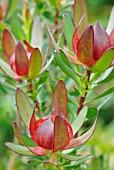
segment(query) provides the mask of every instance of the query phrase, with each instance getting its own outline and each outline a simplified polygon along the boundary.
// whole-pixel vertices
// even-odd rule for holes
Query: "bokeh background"
[[[17,112],[15,104],[15,87],[11,85],[16,83],[15,81],[6,76],[0,70],[0,170],[28,170],[33,168],[26,163],[28,158],[16,155],[12,152],[5,146],[5,142],[14,140],[13,132],[12,123],[16,118]],[[92,154],[95,156],[86,168],[83,165],[81,169],[98,170],[114,170],[114,94],[112,94],[112,98],[100,109],[98,122],[96,130],[93,136],[90,140],[85,146],[84,151]],[[23,40],[23,37],[27,38],[27,34],[23,30],[24,25],[22,21],[23,14],[24,12],[24,8],[29,8],[32,16],[39,15],[43,24],[44,28],[44,20],[53,27],[55,23],[55,14],[56,8],[52,4],[53,0],[15,0],[6,0],[9,6],[7,11],[5,11],[3,20],[1,20],[0,25],[0,36],[2,38],[2,32],[4,28],[11,30],[16,40],[18,39]],[[114,0],[98,0],[90,1],[92,0],[87,0],[88,11],[89,19],[89,23],[94,25],[97,20],[105,29],[107,26],[111,10],[114,4]],[[45,87],[40,95],[42,96],[43,100],[51,99],[51,95],[52,91],[49,84],[50,80],[56,80],[61,77],[66,79],[65,80],[67,87],[70,91],[70,86],[69,84],[73,81],[68,81],[64,74],[59,73],[60,70],[57,66],[55,69],[55,62],[53,62],[51,67],[49,68],[50,72],[50,78],[46,82]],[[63,4],[63,6],[59,12],[59,21],[62,22],[62,17],[64,13],[68,13],[73,20],[73,13],[72,7],[74,1],[70,0],[66,2],[68,5]],[[114,78],[111,81],[99,86],[94,89],[93,95],[99,94],[103,89],[104,91],[110,87],[114,87]],[[0,37],[0,51],[0,56],[6,60],[6,59],[3,53],[2,42]],[[101,102],[103,102],[104,98],[95,102],[91,105],[97,105]],[[45,105],[49,108],[52,106],[48,100],[48,104]],[[43,35],[47,35],[46,30],[45,30]],[[15,163],[14,167],[11,166],[14,161]],[[114,75],[114,72],[111,72],[112,76]],[[4,2],[0,1],[0,5]],[[43,43],[46,45],[46,42]]]

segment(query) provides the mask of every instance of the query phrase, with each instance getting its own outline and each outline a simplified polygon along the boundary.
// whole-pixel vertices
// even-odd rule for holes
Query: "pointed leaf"
[[[65,167],[69,167],[70,168],[71,167],[76,168],[80,167],[78,166],[88,160],[93,158],[94,157],[90,155],[88,156],[87,156],[78,161],[74,161],[70,163],[72,164],[63,166]]]
[[[59,47],[54,38],[48,26],[49,25],[46,25],[47,29],[47,30],[49,34],[50,39],[56,51],[59,52]]]
[[[10,1],[13,3],[10,5],[10,9],[8,11],[8,15],[6,16],[8,20],[10,17],[13,17],[13,14],[16,8],[17,4],[18,1],[16,0],[14,1]]]
[[[113,48],[109,48],[111,49],[108,49],[96,63],[93,67],[92,70],[92,72],[96,72],[101,73],[105,71],[110,65],[111,64],[114,57],[114,49]]]
[[[85,120],[87,114],[88,108],[87,106],[86,106],[82,108],[78,115],[73,122],[71,126],[73,130],[73,135],[75,135],[79,130],[83,124]]]
[[[66,125],[64,121],[60,116],[56,116],[54,124],[54,146],[53,151],[55,151],[63,149],[69,142],[69,138],[68,131]],[[64,139],[63,137],[64,135]]]
[[[102,29],[104,28],[100,26],[98,22],[96,22],[94,29],[94,58],[96,62],[102,55],[111,45],[110,39],[108,35],[104,29]]]
[[[27,97],[24,92],[20,89],[18,88],[16,92],[16,103],[18,111],[19,115],[20,113],[21,118],[27,127],[29,128],[29,125],[33,110],[32,109]]]
[[[20,132],[18,127],[16,123],[15,121],[13,125],[14,133],[19,143],[25,146],[25,143]]]
[[[76,76],[76,75],[71,68],[70,68],[64,63],[59,54],[55,53],[54,55],[57,63],[59,67],[60,67],[62,71],[74,80],[75,80],[76,83],[79,84],[78,79]]]
[[[68,115],[67,110],[67,102],[68,98],[67,95],[67,91],[64,83],[61,79],[57,84],[55,89],[53,99],[52,110],[51,114],[54,115],[60,115],[61,113],[66,117],[67,117],[67,113]]]
[[[90,24],[90,26],[88,26],[82,34],[82,35],[77,43],[77,59],[84,64],[88,65],[93,66],[94,62],[93,53],[93,47],[94,35],[93,28]]]
[[[6,29],[4,29],[3,34],[2,40],[4,51],[6,54],[8,58],[9,60],[10,58],[13,54],[15,51],[15,43],[13,38],[10,32]]]
[[[28,74],[29,65],[29,61],[25,50],[24,49],[24,48],[21,43],[22,42],[18,42],[18,44],[16,46],[15,55],[15,59],[16,71],[18,75],[23,76],[27,76]]]
[[[72,22],[70,18],[67,14],[64,14],[63,17],[64,31],[65,37],[69,47],[70,47],[71,50],[72,48],[72,37],[74,32],[74,28]]]
[[[28,76],[30,79],[36,78],[38,75],[41,69],[42,63],[42,57],[40,52],[38,48],[34,48],[31,54],[30,59],[29,71]]]
[[[22,77],[17,75],[16,73],[12,71],[10,67],[5,61],[0,58],[0,67],[5,74],[16,80],[22,80]]]
[[[57,155],[65,159],[72,161],[77,161],[82,159],[90,155],[83,155],[85,156],[77,155],[75,156],[63,154],[62,153]]]
[[[69,61],[65,54],[61,49],[60,51],[60,55],[63,61],[67,66],[71,68],[70,62]]]
[[[5,143],[5,144],[8,148],[17,153],[22,155],[29,156],[34,156],[36,155],[32,153],[32,151],[31,153],[27,147],[15,144],[8,142]]]
[[[82,17],[84,16],[83,23],[80,29],[82,33],[88,24],[88,20],[87,7],[86,0],[75,0],[74,7],[74,21],[75,29],[77,27]]]
[[[81,136],[77,138],[72,139],[68,145],[67,145],[65,149],[69,149],[78,147],[78,146],[82,145],[87,142],[92,135],[94,131],[96,126],[97,120],[98,115],[97,115],[94,123],[90,129],[85,133]]]
[[[36,16],[34,19],[32,27],[31,43],[31,46],[34,48],[39,48],[40,50],[41,51],[42,51],[43,41],[43,32],[40,21],[39,16]]]
[[[114,27],[114,19],[113,21],[114,17],[114,7],[113,5],[111,12],[110,17],[106,31],[109,35]]]
[[[27,51],[30,52],[32,52],[33,48],[24,38],[23,42],[26,46],[27,47]]]

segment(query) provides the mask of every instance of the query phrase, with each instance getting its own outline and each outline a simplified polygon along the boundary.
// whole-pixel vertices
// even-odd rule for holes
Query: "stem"
[[[77,116],[78,115],[80,111],[83,107],[83,105],[87,95],[87,92],[86,92],[84,97],[81,96],[79,102],[79,107],[77,112]],[[91,72],[87,69],[86,70],[87,80],[88,82],[90,78],[90,74]],[[78,137],[78,131],[74,136],[74,138]],[[88,85],[87,85],[85,90],[88,91]]]
[[[55,10],[55,24],[56,30],[54,35],[56,35],[54,37],[57,43],[58,28],[59,22],[58,23],[59,10],[57,7]]]
[[[46,62],[47,59],[50,51],[51,43],[49,38],[48,45],[48,47],[46,53],[42,66],[42,68],[45,66]]]

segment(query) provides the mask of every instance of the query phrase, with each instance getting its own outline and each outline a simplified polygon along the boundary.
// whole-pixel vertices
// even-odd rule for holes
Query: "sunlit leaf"
[[[114,16],[114,7],[113,5],[110,17],[106,31],[109,35],[114,27],[114,20],[113,22]]]
[[[22,155],[29,156],[36,156],[31,152],[30,152],[28,148],[24,146],[19,145],[8,142],[5,143],[5,144],[8,148],[17,153]]]
[[[71,50],[72,48],[72,37],[74,32],[74,28],[72,22],[70,18],[67,14],[64,14],[63,17],[64,31],[65,37],[67,41],[68,45],[70,48]]]
[[[29,128],[29,125],[33,110],[31,107],[31,106],[27,97],[24,92],[20,89],[18,88],[16,92],[16,103],[18,111],[21,117],[21,118],[27,127]]]
[[[82,108],[78,115],[75,119],[71,125],[71,126],[73,130],[73,135],[75,135],[83,124],[85,120],[87,114],[88,108],[87,106],[86,106]]]
[[[22,78],[23,77],[19,76],[11,70],[10,66],[3,60],[0,58],[0,67],[5,74],[17,80],[21,80]]]
[[[36,78],[38,75],[41,69],[42,63],[42,57],[40,52],[38,48],[34,48],[31,54],[30,59],[29,71],[28,76],[30,79]]]
[[[75,156],[63,154],[62,153],[57,155],[59,155],[59,156],[65,159],[72,161],[78,161],[88,156],[91,156],[89,155],[85,155],[83,156],[79,155],[75,155]]]
[[[34,19],[32,27],[31,43],[31,46],[34,48],[39,48],[40,50],[41,51],[42,51],[43,41],[43,32],[39,17],[40,16],[36,16]]]

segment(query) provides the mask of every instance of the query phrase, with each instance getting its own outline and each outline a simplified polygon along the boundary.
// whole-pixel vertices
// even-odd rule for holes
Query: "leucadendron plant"
[[[63,29],[64,37],[61,36],[60,29],[57,29],[58,24],[55,22],[56,26],[56,30],[53,36],[50,30],[48,24],[46,24],[48,34],[55,49],[55,51],[51,51],[47,65],[46,61],[49,54],[50,46],[47,49],[47,53],[43,61],[42,56],[42,48],[43,44],[42,33],[38,17],[36,16],[33,22],[32,35],[32,40],[28,43],[28,38],[22,42],[22,41],[15,42],[11,33],[6,28],[3,32],[2,40],[3,44],[4,52],[8,60],[9,65],[1,59],[0,64],[1,69],[9,76],[20,83],[23,81],[30,83],[25,93],[24,89],[17,88],[16,93],[16,104],[20,120],[19,124],[15,121],[13,125],[15,135],[18,141],[18,144],[7,142],[6,146],[15,152],[19,154],[32,157],[28,162],[31,166],[40,168],[64,169],[71,168],[73,169],[78,167],[86,161],[92,158],[92,156],[87,154],[83,154],[79,150],[90,138],[95,130],[99,109],[112,97],[110,96],[97,106],[92,104],[93,99],[94,101],[109,95],[114,91],[114,87],[108,88],[107,90],[96,96],[92,97],[92,93],[97,85],[104,83],[111,80],[109,76],[113,69],[114,47],[114,39],[113,8],[109,23],[106,31],[97,21],[94,26],[88,22],[88,18],[86,0],[75,0],[74,5],[74,24],[71,20],[67,13],[63,15]],[[67,79],[71,82],[74,89],[73,93],[66,94],[67,92],[63,78],[59,78],[55,76],[56,85],[53,88],[53,98],[51,104],[51,109],[46,97],[45,103],[48,103],[46,107],[50,109],[46,113],[43,105],[39,105],[40,97],[39,93],[43,92],[39,90],[43,87],[48,89],[48,96],[50,91],[50,86],[49,82],[45,85],[45,81],[49,76],[45,71],[53,59],[55,59],[57,63],[53,66],[59,66],[66,75]],[[76,106],[73,109],[73,114],[67,110],[68,108],[68,102]],[[92,126],[87,130],[83,124],[91,121],[94,120]],[[20,125],[22,120],[27,129],[25,135],[23,135],[23,129]],[[61,38],[65,39],[61,45]],[[57,9],[57,4],[55,3],[55,9]],[[57,20],[59,15],[57,10]],[[28,88],[31,93],[27,93]],[[61,1],[58,0],[62,7]],[[49,4],[53,4],[52,0]],[[74,98],[70,97],[71,94]],[[29,100],[27,96],[30,96]],[[60,36],[58,38],[59,32]],[[39,35],[39,40],[37,35]]]
[[[87,131],[78,137],[75,137],[75,135],[79,130],[83,124],[87,115],[88,111],[88,107],[86,106],[81,110],[79,114],[76,118],[71,124],[69,121],[69,117],[67,109],[67,104],[68,102],[67,91],[64,83],[61,79],[57,84],[55,89],[52,103],[52,107],[50,115],[46,116],[43,117],[39,119],[37,115],[35,115],[35,107],[32,109],[28,99],[24,92],[20,89],[17,89],[16,94],[16,103],[18,112],[22,120],[28,129],[30,136],[26,137],[23,136],[16,122],[14,122],[14,132],[17,139],[19,143],[19,145],[7,142],[6,145],[8,147],[15,152],[22,155],[31,156],[42,156],[47,155],[46,160],[47,161],[40,161],[40,162],[44,167],[53,166],[59,169],[60,168],[64,167],[64,163],[60,162],[60,158],[65,159],[69,161],[75,161],[75,165],[81,165],[79,164],[93,157],[89,155],[83,155],[72,156],[64,153],[65,150],[82,147],[89,139],[92,135],[95,129],[97,120],[97,109],[94,108],[96,112],[96,117],[94,122],[91,128]],[[36,158],[36,166],[39,162]],[[27,140],[28,139],[30,143],[28,145]],[[33,162],[35,161],[34,159]]]

